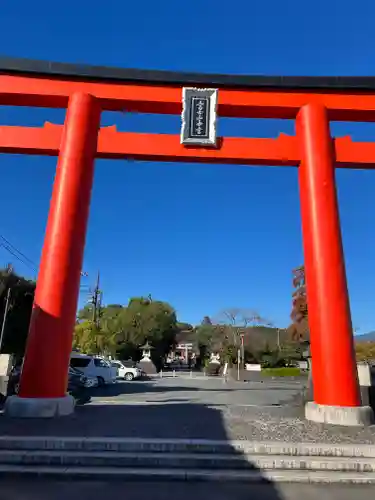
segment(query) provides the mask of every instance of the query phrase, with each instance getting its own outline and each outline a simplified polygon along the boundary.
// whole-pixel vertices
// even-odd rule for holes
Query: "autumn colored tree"
[[[306,291],[305,269],[303,265],[292,271],[293,275],[293,285],[294,291],[292,297],[292,310],[291,315],[292,323],[288,329],[289,334],[292,340],[298,342],[309,341],[310,337],[308,319],[308,309]]]

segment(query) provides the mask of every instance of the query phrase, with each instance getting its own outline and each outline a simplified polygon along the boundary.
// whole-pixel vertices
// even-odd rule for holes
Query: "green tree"
[[[211,348],[216,334],[215,328],[213,325],[203,324],[199,326],[198,326],[195,331],[196,341],[197,345],[206,347],[207,349]]]
[[[116,338],[113,332],[106,330],[96,323],[90,320],[84,320],[76,324],[73,339],[73,349],[77,349],[84,353],[93,354],[114,355],[116,352]]]
[[[291,366],[295,365],[297,361],[303,360],[303,349],[300,343],[294,341],[292,342],[286,342],[282,345],[279,353],[279,357],[284,360],[286,366]]]
[[[221,357],[222,361],[227,362],[228,362],[230,366],[237,363],[237,349],[235,345],[229,343],[224,345],[223,346],[221,350]]]
[[[204,316],[203,321],[202,319],[201,325],[212,325],[212,322],[210,317],[208,316]]]
[[[197,367],[204,366],[209,357],[209,354],[213,351],[215,344],[215,340],[217,337],[217,331],[216,327],[212,324],[211,319],[206,315],[199,326],[195,328],[195,342],[198,348],[199,352],[199,356],[197,362]]]
[[[98,321],[93,322],[93,306],[90,303],[78,312],[77,316],[78,318],[74,333],[73,342],[73,347],[85,353],[102,354],[108,354],[115,355],[117,346],[117,339],[121,332],[121,322],[120,318],[123,308],[121,305],[109,305],[100,309]]]
[[[90,320],[86,319],[79,322],[75,327],[73,339],[73,349],[79,349],[81,352],[89,354],[99,354],[100,352],[99,342],[97,338],[99,332],[98,331],[97,326]]]
[[[77,316],[78,321],[88,320],[92,320],[93,318],[93,305],[90,301],[90,303],[85,305],[83,308],[78,311]]]
[[[375,359],[375,342],[371,341],[367,342],[356,342],[355,345],[355,349],[357,361],[374,363]]]
[[[194,326],[188,323],[182,322],[177,322],[177,327],[178,331],[183,332],[190,332],[194,330]]]
[[[19,356],[23,356],[25,350],[34,297],[35,287],[35,282],[24,278],[14,272],[11,265],[6,268],[0,270],[0,329],[4,320],[5,308],[8,292],[10,289],[9,300],[9,306],[4,327],[4,333],[1,350],[2,353],[15,354]]]
[[[125,308],[121,305],[117,304],[112,304],[102,308],[101,307],[98,324],[101,330],[107,337],[111,339],[111,344],[116,344],[118,340],[121,336],[123,328],[122,316]]]
[[[176,315],[175,311],[171,305],[165,302],[154,300],[149,297],[137,297],[130,300],[128,306],[124,308],[120,314],[119,319],[121,331],[117,336],[118,349],[124,351],[124,345],[139,346],[143,344],[148,340],[153,347],[152,356],[155,366],[160,367],[163,362],[165,357],[175,344],[176,334],[178,330]]]

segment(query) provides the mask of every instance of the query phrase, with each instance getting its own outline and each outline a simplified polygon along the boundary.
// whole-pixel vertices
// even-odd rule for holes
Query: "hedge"
[[[283,377],[288,377],[299,376],[301,375],[301,371],[299,368],[295,367],[282,367],[278,368],[268,368],[262,369],[261,373],[268,376]]]

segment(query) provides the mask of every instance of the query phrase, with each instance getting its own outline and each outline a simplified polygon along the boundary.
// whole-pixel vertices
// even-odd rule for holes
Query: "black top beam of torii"
[[[219,88],[273,90],[328,91],[375,91],[375,76],[276,76],[254,75],[233,75],[177,72],[158,70],[131,69],[68,63],[64,63],[0,56],[0,74],[10,74],[28,76],[103,82],[114,83],[128,83],[150,85],[207,85]]]

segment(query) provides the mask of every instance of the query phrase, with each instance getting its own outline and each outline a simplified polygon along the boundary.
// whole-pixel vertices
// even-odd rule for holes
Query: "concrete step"
[[[227,470],[207,470],[191,469],[187,470],[181,469],[153,469],[110,467],[90,467],[42,466],[0,465],[0,478],[17,478],[34,477],[61,480],[99,480],[139,481],[140,479],[150,481],[212,481],[223,482],[234,481],[244,483],[277,482],[302,483],[316,483],[375,484],[375,473],[369,472],[308,471],[294,470],[268,470],[264,471],[254,470]]]
[[[354,459],[346,457],[328,457],[244,454],[220,454],[212,453],[208,454],[182,453],[142,453],[107,451],[103,452],[83,451],[49,450],[34,450],[30,451],[18,450],[0,450],[0,464],[4,465],[35,466],[97,467],[154,469],[209,470],[228,470],[237,471],[258,469],[262,471],[267,470],[295,470],[355,472],[375,472],[375,458],[358,457]]]
[[[195,440],[183,439],[152,439],[130,438],[116,438],[106,437],[102,438],[46,436],[0,436],[0,450],[55,450],[101,452],[110,451],[118,452],[155,453],[184,453],[207,454],[212,453],[230,455],[244,454],[253,455],[272,455],[314,457],[353,457],[375,458],[375,445],[357,444],[301,443],[278,442],[232,441]]]

